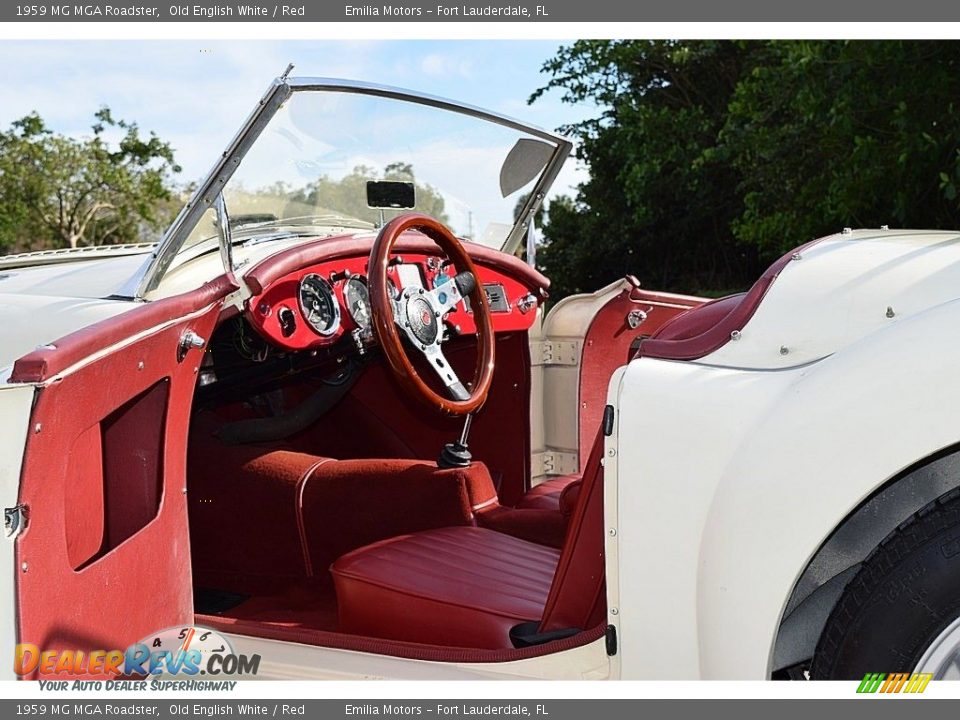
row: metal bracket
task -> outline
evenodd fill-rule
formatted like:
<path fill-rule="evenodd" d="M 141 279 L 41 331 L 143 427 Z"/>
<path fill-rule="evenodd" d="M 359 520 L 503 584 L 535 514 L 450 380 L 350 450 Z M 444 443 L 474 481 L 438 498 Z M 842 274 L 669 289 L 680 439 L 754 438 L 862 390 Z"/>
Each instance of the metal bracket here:
<path fill-rule="evenodd" d="M 634 309 L 629 312 L 626 317 L 626 323 L 630 329 L 636 329 L 640 325 L 647 320 L 649 312 L 654 308 L 651 307 L 646 310 Z"/>
<path fill-rule="evenodd" d="M 534 365 L 552 365 L 575 366 L 579 364 L 581 355 L 581 345 L 579 341 L 542 341 L 535 344 L 532 360 Z"/>
<path fill-rule="evenodd" d="M 577 454 L 554 451 L 546 451 L 532 455 L 531 472 L 533 477 L 548 475 L 567 475 L 577 473 L 579 469 L 579 458 Z"/>
<path fill-rule="evenodd" d="M 28 518 L 27 505 L 20 504 L 9 508 L 4 508 L 4 524 L 6 537 L 12 539 L 16 538 L 26 527 Z"/>

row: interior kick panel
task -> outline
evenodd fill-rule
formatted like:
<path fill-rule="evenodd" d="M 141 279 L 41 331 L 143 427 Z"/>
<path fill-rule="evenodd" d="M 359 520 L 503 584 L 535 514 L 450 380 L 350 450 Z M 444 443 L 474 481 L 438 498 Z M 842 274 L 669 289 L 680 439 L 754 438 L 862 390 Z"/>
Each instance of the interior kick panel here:
<path fill-rule="evenodd" d="M 638 288 L 625 288 L 597 311 L 584 337 L 579 380 L 579 471 L 583 472 L 591 442 L 601 421 L 607 401 L 608 385 L 614 371 L 630 361 L 635 353 L 637 342 L 656 333 L 670 321 L 705 302 L 700 298 L 648 291 Z M 630 321 L 634 312 L 634 322 L 640 321 L 632 328 Z"/>
<path fill-rule="evenodd" d="M 262 336 L 274 345 L 291 351 L 315 349 L 332 345 L 359 327 L 349 311 L 343 292 L 350 278 L 359 276 L 366 280 L 368 273 L 368 256 L 339 257 L 306 265 L 278 278 L 248 301 L 246 313 L 251 323 Z M 539 303 L 538 288 L 530 288 L 515 278 L 477 263 L 477 273 L 490 302 L 494 332 L 499 333 L 529 330 L 536 318 L 536 307 Z M 393 263 L 388 270 L 388 278 L 399 291 L 412 285 L 432 289 L 445 277 L 452 279 L 455 271 L 452 265 L 442 265 L 444 258 L 424 253 L 402 253 L 402 262 Z M 300 284 L 309 275 L 317 275 L 328 283 L 337 304 L 338 322 L 327 332 L 321 333 L 312 327 L 300 302 Z M 445 323 L 455 329 L 458 335 L 472 335 L 476 333 L 476 325 L 471 307 L 461 304 L 446 316 Z M 520 302 L 532 295 L 537 298 L 531 306 Z"/>

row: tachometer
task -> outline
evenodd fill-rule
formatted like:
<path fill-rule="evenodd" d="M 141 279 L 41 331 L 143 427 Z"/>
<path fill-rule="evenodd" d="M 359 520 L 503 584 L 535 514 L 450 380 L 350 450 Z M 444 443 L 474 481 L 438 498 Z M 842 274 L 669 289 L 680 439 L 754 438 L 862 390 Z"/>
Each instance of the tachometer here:
<path fill-rule="evenodd" d="M 340 326 L 340 308 L 330 284 L 323 278 L 316 274 L 308 274 L 301 281 L 298 294 L 300 307 L 305 319 L 312 329 L 322 336 L 329 336 L 335 333 Z"/>
<path fill-rule="evenodd" d="M 366 280 L 361 276 L 353 276 L 345 281 L 343 288 L 343 295 L 347 311 L 359 328 L 364 329 L 368 327 L 371 321 L 370 298 Z"/>

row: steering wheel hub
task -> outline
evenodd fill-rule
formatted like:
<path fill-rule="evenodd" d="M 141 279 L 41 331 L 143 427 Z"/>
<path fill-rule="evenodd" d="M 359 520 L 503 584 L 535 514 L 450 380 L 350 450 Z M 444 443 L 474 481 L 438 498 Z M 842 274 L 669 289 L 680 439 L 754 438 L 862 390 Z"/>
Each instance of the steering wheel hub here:
<path fill-rule="evenodd" d="M 439 338 L 440 330 L 437 313 L 424 295 L 415 294 L 406 301 L 406 326 L 414 337 L 424 346 L 435 344 Z"/>

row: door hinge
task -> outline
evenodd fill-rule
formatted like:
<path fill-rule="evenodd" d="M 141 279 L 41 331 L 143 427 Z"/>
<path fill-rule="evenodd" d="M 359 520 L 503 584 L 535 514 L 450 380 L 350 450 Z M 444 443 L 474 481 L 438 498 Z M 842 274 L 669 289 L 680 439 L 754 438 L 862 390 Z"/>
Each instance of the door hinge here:
<path fill-rule="evenodd" d="M 580 361 L 580 343 L 576 341 L 541 341 L 534 344 L 534 350 L 531 354 L 534 365 L 553 365 L 576 366 Z"/>
<path fill-rule="evenodd" d="M 577 453 L 568 453 L 553 451 L 545 451 L 532 455 L 532 476 L 536 477 L 544 475 L 567 475 L 577 473 L 579 469 L 579 459 Z"/>
<path fill-rule="evenodd" d="M 27 505 L 20 504 L 15 506 L 4 509 L 4 524 L 6 537 L 11 539 L 16 538 L 26 527 L 28 518 Z"/>

